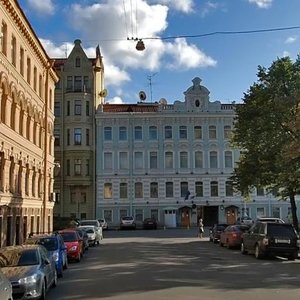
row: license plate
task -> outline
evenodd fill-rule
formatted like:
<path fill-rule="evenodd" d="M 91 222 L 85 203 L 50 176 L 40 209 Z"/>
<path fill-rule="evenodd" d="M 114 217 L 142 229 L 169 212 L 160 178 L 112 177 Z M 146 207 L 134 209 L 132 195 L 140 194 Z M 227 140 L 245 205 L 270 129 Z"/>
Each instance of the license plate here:
<path fill-rule="evenodd" d="M 281 243 L 290 244 L 290 240 L 288 239 L 275 239 L 276 244 L 277 243 Z"/>

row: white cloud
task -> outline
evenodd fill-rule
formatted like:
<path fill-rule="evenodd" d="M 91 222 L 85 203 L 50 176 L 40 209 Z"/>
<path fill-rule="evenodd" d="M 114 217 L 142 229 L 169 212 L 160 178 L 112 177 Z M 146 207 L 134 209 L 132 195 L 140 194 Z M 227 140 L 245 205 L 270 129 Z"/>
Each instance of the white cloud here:
<path fill-rule="evenodd" d="M 124 104 L 124 102 L 122 98 L 118 96 L 108 99 L 107 98 L 105 102 L 111 104 Z"/>
<path fill-rule="evenodd" d="M 247 0 L 251 3 L 255 3 L 259 8 L 269 8 L 272 4 L 273 0 Z"/>
<path fill-rule="evenodd" d="M 188 45 L 185 39 L 176 39 L 174 44 L 168 44 L 166 52 L 172 55 L 174 59 L 170 66 L 171 68 L 182 69 L 188 69 L 195 68 L 212 66 L 216 66 L 217 62 L 212 58 L 204 53 L 193 44 Z"/>
<path fill-rule="evenodd" d="M 201 16 L 204 17 L 212 12 L 212 11 L 217 9 L 220 5 L 220 4 L 215 2 L 209 1 L 207 1 L 204 5 L 201 11 Z"/>
<path fill-rule="evenodd" d="M 292 37 L 288 37 L 285 41 L 285 44 L 290 44 L 294 43 L 297 39 L 297 37 L 295 36 L 290 36 Z"/>
<path fill-rule="evenodd" d="M 54 14 L 55 8 L 55 6 L 52 0 L 27 0 L 28 2 L 29 7 L 36 12 L 43 15 L 50 15 Z"/>
<path fill-rule="evenodd" d="M 290 55 L 291 54 L 287 51 L 283 51 L 282 56 L 283 57 L 289 57 Z"/>
<path fill-rule="evenodd" d="M 155 2 L 160 3 L 165 5 L 169 5 L 171 9 L 172 8 L 176 10 L 181 11 L 185 13 L 189 13 L 193 12 L 194 4 L 193 0 L 158 0 Z"/>

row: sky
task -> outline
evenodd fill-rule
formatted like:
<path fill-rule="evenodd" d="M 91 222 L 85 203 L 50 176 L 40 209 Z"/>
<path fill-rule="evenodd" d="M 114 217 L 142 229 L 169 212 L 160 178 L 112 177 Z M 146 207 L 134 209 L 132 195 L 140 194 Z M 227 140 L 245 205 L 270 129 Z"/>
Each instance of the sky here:
<path fill-rule="evenodd" d="M 300 26 L 300 0 L 295 0 L 19 0 L 19 3 L 38 37 L 51 58 L 67 57 L 74 46 L 74 40 L 79 39 L 88 57 L 95 57 L 95 49 L 99 44 L 105 71 L 105 86 L 108 92 L 106 103 L 137 103 L 139 99 L 139 92 L 144 91 L 147 97 L 145 102 L 155 102 L 163 98 L 169 103 L 179 100 L 184 101 L 184 92 L 191 86 L 193 77 L 200 77 L 204 86 L 210 91 L 210 100 L 225 103 L 241 103 L 244 95 L 253 83 L 257 81 L 257 69 L 259 65 L 268 68 L 278 57 L 289 56 L 294 62 L 300 50 L 300 28 L 261 32 L 228 34 L 230 32 L 256 31 Z M 136 51 L 136 39 L 143 39 L 145 51 Z M 227 32 L 227 34 L 215 34 L 215 32 Z"/>

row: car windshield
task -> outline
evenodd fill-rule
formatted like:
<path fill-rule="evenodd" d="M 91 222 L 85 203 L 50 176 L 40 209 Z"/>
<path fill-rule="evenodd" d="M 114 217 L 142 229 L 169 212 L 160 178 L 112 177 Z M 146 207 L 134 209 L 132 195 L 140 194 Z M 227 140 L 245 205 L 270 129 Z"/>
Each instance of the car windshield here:
<path fill-rule="evenodd" d="M 221 225 L 217 225 L 216 230 L 223 230 L 228 226 Z"/>
<path fill-rule="evenodd" d="M 64 241 L 67 242 L 73 242 L 78 240 L 76 235 L 75 232 L 61 232 L 61 234 L 63 238 Z"/>
<path fill-rule="evenodd" d="M 0 267 L 12 267 L 21 266 L 38 265 L 39 261 L 38 254 L 36 249 L 19 249 L 17 250 L 13 249 L 15 250 L 11 250 L 5 251 L 7 250 L 0 251 Z"/>
<path fill-rule="evenodd" d="M 127 220 L 132 221 L 133 219 L 133 217 L 122 217 L 122 220 Z"/>
<path fill-rule="evenodd" d="M 48 251 L 53 251 L 57 250 L 58 246 L 58 243 L 56 239 L 52 238 L 43 238 L 39 240 L 38 243 L 39 244 L 43 245 Z"/>
<path fill-rule="evenodd" d="M 88 228 L 84 230 L 87 232 L 85 233 L 91 233 L 89 234 L 94 233 L 96 232 L 91 228 Z"/>
<path fill-rule="evenodd" d="M 236 228 L 239 232 L 240 231 L 244 232 L 250 229 L 249 228 L 248 226 L 236 226 Z"/>
<path fill-rule="evenodd" d="M 268 234 L 272 235 L 283 236 L 287 236 L 292 237 L 296 235 L 292 226 L 285 226 L 279 225 L 275 223 L 269 223 L 267 229 Z"/>

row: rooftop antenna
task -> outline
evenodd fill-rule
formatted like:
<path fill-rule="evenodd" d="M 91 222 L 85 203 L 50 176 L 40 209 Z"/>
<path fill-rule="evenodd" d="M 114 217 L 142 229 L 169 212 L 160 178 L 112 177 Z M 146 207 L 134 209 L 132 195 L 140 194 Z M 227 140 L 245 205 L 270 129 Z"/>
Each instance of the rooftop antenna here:
<path fill-rule="evenodd" d="M 65 47 L 65 56 L 67 59 L 68 55 L 68 46 L 66 42 Z"/>
<path fill-rule="evenodd" d="M 150 96 L 151 101 L 151 103 L 153 99 L 151 98 L 153 98 L 152 95 L 153 97 L 152 90 L 152 79 L 156 74 L 157 76 L 157 72 L 155 73 L 154 73 L 150 75 L 147 76 L 147 78 L 149 81 Z"/>

